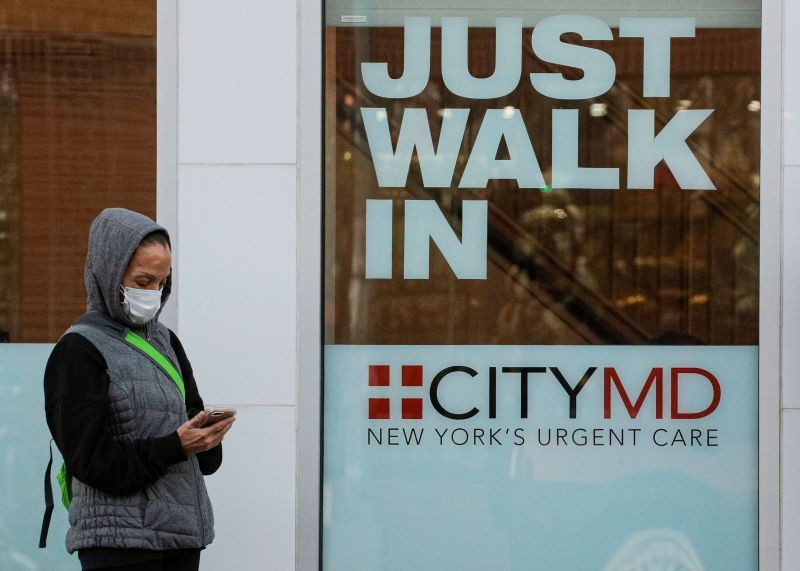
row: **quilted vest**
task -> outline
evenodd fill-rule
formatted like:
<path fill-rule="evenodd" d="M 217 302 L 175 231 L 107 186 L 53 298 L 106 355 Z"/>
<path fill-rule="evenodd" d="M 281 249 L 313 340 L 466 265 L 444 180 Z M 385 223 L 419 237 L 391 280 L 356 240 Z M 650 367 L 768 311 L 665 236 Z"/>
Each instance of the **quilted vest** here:
<path fill-rule="evenodd" d="M 72 482 L 73 497 L 69 510 L 70 527 L 66 538 L 67 548 L 70 553 L 83 548 L 127 548 L 157 550 L 188 548 L 201 548 L 211 543 L 214 537 L 212 509 L 196 457 L 190 454 L 187 460 L 169 466 L 165 474 L 141 491 L 128 495 L 113 495 L 92 487 L 74 478 Z M 93 344 L 106 360 L 109 383 L 108 430 L 114 439 L 127 442 L 163 436 L 175 431 L 187 418 L 184 401 L 175 383 L 152 360 L 124 341 L 127 328 L 101 313 L 88 312 L 66 331 L 80 334 Z M 179 369 L 179 365 L 170 344 L 168 328 L 155 321 L 147 329 L 148 340 Z"/>

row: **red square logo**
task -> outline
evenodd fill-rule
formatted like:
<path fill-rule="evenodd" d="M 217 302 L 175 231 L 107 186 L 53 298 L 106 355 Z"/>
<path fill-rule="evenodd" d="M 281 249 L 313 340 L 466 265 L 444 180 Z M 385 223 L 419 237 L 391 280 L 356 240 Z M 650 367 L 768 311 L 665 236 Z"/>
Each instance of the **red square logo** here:
<path fill-rule="evenodd" d="M 420 398 L 402 398 L 402 419 L 417 420 L 423 418 L 423 400 Z"/>
<path fill-rule="evenodd" d="M 369 419 L 380 420 L 390 419 L 390 398 L 369 398 L 368 401 L 369 410 L 368 415 Z"/>
<path fill-rule="evenodd" d="M 423 386 L 423 367 L 420 365 L 402 365 L 402 386 Z"/>
<path fill-rule="evenodd" d="M 390 384 L 390 369 L 389 365 L 369 365 L 369 372 L 368 376 L 369 380 L 369 386 L 375 386 L 388 387 Z"/>

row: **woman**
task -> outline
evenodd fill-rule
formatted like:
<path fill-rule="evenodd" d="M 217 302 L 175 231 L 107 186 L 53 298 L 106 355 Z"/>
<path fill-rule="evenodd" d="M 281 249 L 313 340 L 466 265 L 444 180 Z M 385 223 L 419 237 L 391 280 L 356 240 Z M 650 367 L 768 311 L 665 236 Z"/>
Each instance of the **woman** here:
<path fill-rule="evenodd" d="M 84 280 L 88 295 L 88 311 L 73 324 L 55 346 L 46 367 L 44 383 L 47 423 L 72 478 L 72 499 L 69 509 L 68 552 L 78 551 L 83 569 L 144 570 L 198 570 L 200 551 L 214 539 L 213 514 L 202 476 L 217 471 L 222 461 L 221 441 L 233 423 L 233 417 L 204 428 L 204 407 L 183 347 L 174 333 L 157 320 L 171 289 L 171 250 L 167 231 L 142 214 L 122 209 L 106 209 L 91 224 Z M 169 362 L 159 364 L 158 353 Z"/>

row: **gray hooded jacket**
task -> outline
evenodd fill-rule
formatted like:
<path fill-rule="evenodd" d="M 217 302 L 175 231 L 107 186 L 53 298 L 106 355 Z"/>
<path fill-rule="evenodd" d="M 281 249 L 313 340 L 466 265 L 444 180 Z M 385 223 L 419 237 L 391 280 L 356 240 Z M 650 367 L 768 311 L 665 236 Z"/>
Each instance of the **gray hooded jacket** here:
<path fill-rule="evenodd" d="M 88 297 L 88 311 L 66 332 L 80 334 L 93 344 L 106 361 L 109 380 L 108 432 L 117 440 L 128 441 L 160 437 L 174 432 L 188 418 L 182 394 L 168 375 L 143 353 L 125 342 L 125 336 L 134 325 L 125 314 L 120 303 L 120 286 L 129 261 L 143 238 L 155 230 L 167 231 L 144 215 L 122 209 L 106 209 L 91 224 L 87 259 L 84 276 Z M 70 552 L 86 548 L 128 548 L 158 550 L 204 547 L 213 540 L 213 513 L 196 456 L 190 454 L 186 460 L 169 466 L 165 474 L 146 488 L 129 495 L 115 495 L 92 487 L 76 479 L 72 483 L 73 498 L 69 511 L 70 528 L 67 535 L 67 547 Z M 144 336 L 179 370 L 179 365 L 169 340 L 169 331 L 156 317 L 137 332 Z M 169 277 L 162 293 L 162 306 L 169 296 L 171 283 Z"/>

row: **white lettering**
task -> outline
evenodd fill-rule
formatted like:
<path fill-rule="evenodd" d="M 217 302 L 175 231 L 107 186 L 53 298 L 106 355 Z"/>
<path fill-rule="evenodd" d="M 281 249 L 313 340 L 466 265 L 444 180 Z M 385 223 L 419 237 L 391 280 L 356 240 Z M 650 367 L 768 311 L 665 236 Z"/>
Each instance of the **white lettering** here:
<path fill-rule="evenodd" d="M 685 141 L 691 134 L 714 111 L 707 109 L 701 110 L 683 110 L 678 112 L 655 137 L 655 114 L 653 110 L 628 110 L 628 188 L 637 189 L 654 189 L 654 169 L 660 161 L 664 160 L 682 189 L 703 190 L 712 190 L 716 188 Z"/>
<path fill-rule="evenodd" d="M 430 241 L 434 242 L 458 279 L 486 279 L 487 265 L 487 238 L 488 204 L 485 200 L 462 200 L 462 237 L 460 242 L 435 200 L 407 200 L 405 204 L 404 251 L 404 279 L 429 279 L 429 267 Z"/>
<path fill-rule="evenodd" d="M 640 37 L 644 39 L 643 97 L 670 97 L 670 48 L 671 38 L 676 37 L 690 38 L 695 36 L 695 19 L 690 17 L 676 18 L 628 18 L 622 17 L 620 21 L 619 33 L 620 37 Z"/>
<path fill-rule="evenodd" d="M 521 115 L 517 108 L 509 111 L 498 109 L 488 109 L 485 115 L 459 184 L 459 188 L 486 188 L 489 179 L 515 179 L 520 188 L 541 188 L 546 185 L 537 159 Z M 503 139 L 505 140 L 510 159 L 496 159 L 497 153 Z"/>
<path fill-rule="evenodd" d="M 413 151 L 417 151 L 424 187 L 450 187 L 469 113 L 469 109 L 450 109 L 445 111 L 439 138 L 438 151 L 434 151 L 430 127 L 426 109 L 410 108 L 404 110 L 396 150 L 392 149 L 387 113 L 384 108 L 362 108 L 361 110 L 378 181 L 379 187 L 405 187 Z"/>
<path fill-rule="evenodd" d="M 451 92 L 462 97 L 477 99 L 489 99 L 502 97 L 512 92 L 518 85 L 520 80 L 522 55 L 522 18 L 496 18 L 496 27 L 495 70 L 489 78 L 476 78 L 470 74 L 468 67 L 468 19 L 461 17 L 444 17 L 442 21 L 442 75 L 444 83 Z"/>
<path fill-rule="evenodd" d="M 599 96 L 608 91 L 613 84 L 616 76 L 616 70 L 614 62 L 610 55 L 594 48 L 562 42 L 560 37 L 566 33 L 576 33 L 586 40 L 613 40 L 611 29 L 601 20 L 587 16 L 553 16 L 540 21 L 533 30 L 531 40 L 533 50 L 538 57 L 547 62 L 582 69 L 585 75 L 580 79 L 566 79 L 561 73 L 530 73 L 530 79 L 533 87 L 541 94 L 551 98 L 573 100 L 586 99 Z"/>
<path fill-rule="evenodd" d="M 369 91 L 378 96 L 389 98 L 408 98 L 419 94 L 427 85 L 430 72 L 430 53 L 431 23 L 430 18 L 418 17 L 406 17 L 404 25 L 404 65 L 403 74 L 400 78 L 394 79 L 389 76 L 387 63 L 362 63 L 361 67 L 364 84 Z"/>
<path fill-rule="evenodd" d="M 552 110 L 553 123 L 552 148 L 552 188 L 619 189 L 619 168 L 590 168 L 578 166 L 578 149 L 579 145 L 578 110 L 567 110 Z"/>

